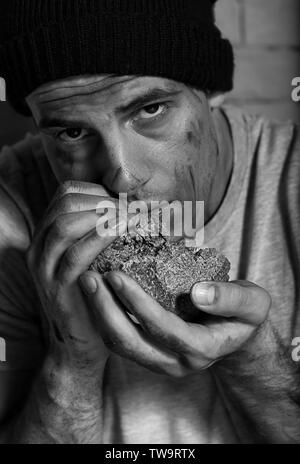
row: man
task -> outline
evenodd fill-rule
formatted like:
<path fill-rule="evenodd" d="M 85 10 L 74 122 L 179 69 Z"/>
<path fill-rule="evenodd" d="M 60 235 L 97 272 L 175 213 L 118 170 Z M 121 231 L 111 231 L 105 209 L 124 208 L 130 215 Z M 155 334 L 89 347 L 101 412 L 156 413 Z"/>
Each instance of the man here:
<path fill-rule="evenodd" d="M 299 306 L 299 130 L 290 123 L 281 125 L 247 116 L 235 108 L 215 108 L 216 96 L 232 89 L 233 65 L 232 48 L 214 25 L 213 1 L 156 0 L 152 1 L 11 0 L 0 18 L 0 74 L 5 78 L 9 100 L 18 111 L 32 115 L 40 133 L 1 150 L 1 227 L 0 336 L 6 341 L 7 361 L 0 366 L 2 441 L 25 443 L 300 443 L 299 365 L 291 359 L 291 340 L 300 333 Z M 190 294 L 196 309 L 210 316 L 205 325 L 188 323 L 166 311 L 124 273 L 110 273 L 103 278 L 88 269 L 91 262 L 114 238 L 99 236 L 95 229 L 98 202 L 106 198 L 117 199 L 120 193 L 127 193 L 129 200 L 205 201 L 205 246 L 218 248 L 228 256 L 232 265 L 230 283 L 196 283 Z M 126 310 L 131 312 L 141 325 L 128 318 Z"/>

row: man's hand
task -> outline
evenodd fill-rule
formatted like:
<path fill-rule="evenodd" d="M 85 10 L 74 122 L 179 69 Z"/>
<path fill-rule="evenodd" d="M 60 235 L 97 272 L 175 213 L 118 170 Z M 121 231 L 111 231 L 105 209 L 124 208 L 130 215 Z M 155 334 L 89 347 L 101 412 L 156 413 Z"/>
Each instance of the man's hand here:
<path fill-rule="evenodd" d="M 50 342 L 47 355 L 33 385 L 29 399 L 13 428 L 11 440 L 18 443 L 102 443 L 103 421 L 103 399 L 102 390 L 105 367 L 110 353 L 104 345 L 99 328 L 97 328 L 78 282 L 79 276 L 87 270 L 90 264 L 99 253 L 113 241 L 115 237 L 100 237 L 97 232 L 98 214 L 99 203 L 108 199 L 107 193 L 100 185 L 71 181 L 61 185 L 36 231 L 30 248 L 27 254 L 27 264 L 34 281 L 41 304 L 41 309 L 48 321 Z"/>
<path fill-rule="evenodd" d="M 85 274 L 93 280 L 95 293 L 89 293 L 88 298 L 101 327 L 105 344 L 109 349 L 154 371 L 177 377 L 181 377 L 208 368 L 222 358 L 238 350 L 253 336 L 265 320 L 271 305 L 271 298 L 265 290 L 250 282 L 240 281 L 225 283 L 212 282 L 194 284 L 191 293 L 191 298 L 196 308 L 212 316 L 205 325 L 185 322 L 174 314 L 165 310 L 155 301 L 131 278 L 120 272 L 111 272 L 103 278 L 92 271 Z M 127 312 L 133 315 L 140 324 L 135 324 Z"/>
<path fill-rule="evenodd" d="M 50 351 L 59 352 L 65 362 L 75 367 L 102 367 L 107 358 L 108 354 L 99 333 L 95 328 L 91 315 L 78 284 L 78 278 L 101 251 L 113 241 L 112 237 L 100 238 L 95 227 L 99 216 L 96 211 L 100 201 L 108 198 L 105 190 L 98 185 L 87 183 L 65 182 L 58 190 L 41 223 L 37 229 L 27 256 L 27 262 L 33 278 L 46 316 L 49 322 L 51 334 L 51 344 Z"/>

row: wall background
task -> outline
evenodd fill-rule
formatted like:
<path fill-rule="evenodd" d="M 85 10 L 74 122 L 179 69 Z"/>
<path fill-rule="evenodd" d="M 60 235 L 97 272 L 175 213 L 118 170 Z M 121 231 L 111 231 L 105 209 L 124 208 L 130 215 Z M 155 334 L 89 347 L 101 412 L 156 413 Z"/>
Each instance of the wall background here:
<path fill-rule="evenodd" d="M 291 99 L 291 80 L 295 77 L 300 76 L 300 0 L 219 0 L 216 9 L 217 22 L 225 37 L 229 38 L 235 47 L 236 61 L 235 91 L 226 98 L 229 101 L 243 107 L 253 113 L 262 113 L 270 117 L 278 119 L 285 119 L 290 118 L 300 123 L 300 103 L 294 103 Z M 15 114 L 7 103 L 0 103 L 0 147 L 5 144 L 9 144 L 21 138 L 27 130 L 35 130 L 30 118 L 23 118 Z"/>
<path fill-rule="evenodd" d="M 272 118 L 281 119 L 291 118 L 300 124 L 300 103 L 293 102 L 291 98 L 291 80 L 295 77 L 300 76 L 300 0 L 219 0 L 216 7 L 216 15 L 217 23 L 225 37 L 229 38 L 235 47 L 236 61 L 235 89 L 229 100 L 245 108 L 253 113 L 262 113 Z"/>

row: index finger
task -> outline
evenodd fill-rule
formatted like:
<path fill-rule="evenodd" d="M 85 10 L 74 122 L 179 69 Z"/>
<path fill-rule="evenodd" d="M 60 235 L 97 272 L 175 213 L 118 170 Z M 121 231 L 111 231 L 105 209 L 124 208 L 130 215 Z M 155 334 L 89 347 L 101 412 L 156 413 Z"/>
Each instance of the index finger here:
<path fill-rule="evenodd" d="M 97 195 L 106 197 L 110 196 L 107 190 L 102 185 L 94 183 L 78 181 L 74 180 L 68 180 L 61 183 L 60 184 L 54 196 L 52 201 L 55 201 L 59 197 L 61 197 L 69 193 L 78 193 L 92 195 Z"/>
<path fill-rule="evenodd" d="M 67 195 L 70 199 L 71 195 L 82 195 L 94 198 L 95 202 L 93 202 L 97 205 L 96 201 L 102 198 L 108 199 L 110 196 L 106 189 L 102 186 L 97 184 L 92 183 L 70 180 L 61 183 L 55 193 L 51 201 L 46 210 L 44 217 L 46 217 L 54 210 L 56 205 L 60 202 L 64 200 Z M 72 208 L 67 212 L 75 212 Z"/>
<path fill-rule="evenodd" d="M 43 248 L 44 239 L 50 228 L 59 217 L 69 214 L 93 211 L 97 214 L 99 214 L 99 205 L 103 202 L 106 204 L 105 208 L 110 207 L 107 205 L 111 204 L 111 208 L 116 209 L 116 200 L 110 198 L 105 189 L 100 185 L 81 182 L 70 181 L 61 184 L 48 207 L 44 215 L 42 220 L 36 229 L 33 238 L 32 245 L 28 252 L 28 262 L 31 263 L 39 256 Z M 95 226 L 96 228 L 97 221 L 95 221 Z"/>
<path fill-rule="evenodd" d="M 164 309 L 160 304 L 144 291 L 140 285 L 133 279 L 124 273 L 118 271 L 108 273 L 105 277 L 116 293 L 118 298 L 122 301 L 123 305 L 127 308 L 138 321 L 146 332 L 160 344 L 180 354 L 189 353 L 198 346 L 200 338 L 203 346 L 210 342 L 210 331 L 205 326 L 198 324 L 188 324 L 175 314 Z"/>

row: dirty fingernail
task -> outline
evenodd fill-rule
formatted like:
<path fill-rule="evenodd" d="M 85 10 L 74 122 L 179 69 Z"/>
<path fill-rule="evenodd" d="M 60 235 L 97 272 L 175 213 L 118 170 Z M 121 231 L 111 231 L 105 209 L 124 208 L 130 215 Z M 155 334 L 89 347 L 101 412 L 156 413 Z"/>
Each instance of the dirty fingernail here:
<path fill-rule="evenodd" d="M 216 298 L 216 291 L 215 286 L 212 285 L 208 283 L 198 283 L 196 284 L 195 284 L 192 290 L 192 295 L 195 302 L 196 303 L 200 305 L 206 306 L 210 305 L 214 303 Z"/>

